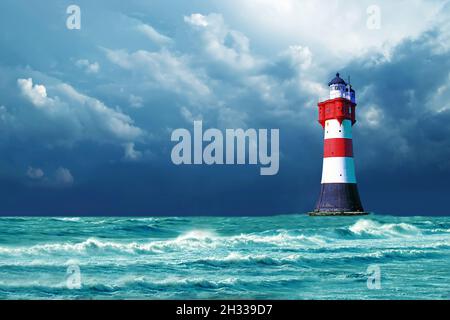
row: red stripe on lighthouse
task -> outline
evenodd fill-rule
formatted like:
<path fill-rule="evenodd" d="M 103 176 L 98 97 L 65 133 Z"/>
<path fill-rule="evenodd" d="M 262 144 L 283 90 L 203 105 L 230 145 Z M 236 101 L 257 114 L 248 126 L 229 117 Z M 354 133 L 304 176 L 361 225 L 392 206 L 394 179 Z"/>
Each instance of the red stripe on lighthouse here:
<path fill-rule="evenodd" d="M 353 157 L 353 148 L 352 139 L 338 138 L 334 138 L 336 139 L 326 139 L 324 145 L 324 158 L 337 157 Z"/>

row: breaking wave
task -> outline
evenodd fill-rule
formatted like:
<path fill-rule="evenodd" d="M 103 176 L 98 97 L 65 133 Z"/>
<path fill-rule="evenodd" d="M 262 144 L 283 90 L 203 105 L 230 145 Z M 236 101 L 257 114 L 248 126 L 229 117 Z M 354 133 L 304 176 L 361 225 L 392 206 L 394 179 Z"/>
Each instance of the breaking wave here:
<path fill-rule="evenodd" d="M 348 228 L 353 234 L 360 235 L 384 236 L 393 237 L 410 236 L 414 236 L 421 235 L 421 231 L 416 227 L 410 224 L 405 223 L 391 224 L 383 224 L 370 220 L 363 219 L 358 221 L 353 225 Z"/>
<path fill-rule="evenodd" d="M 148 242 L 121 242 L 101 240 L 96 238 L 89 238 L 84 241 L 76 243 L 58 243 L 38 244 L 26 247 L 10 247 L 0 246 L 0 254 L 31 254 L 64 252 L 87 253 L 94 251 L 116 251 L 130 254 L 149 253 L 159 253 L 168 252 L 176 250 L 195 250 L 203 248 L 213 248 L 234 246 L 263 244 L 277 246 L 297 244 L 306 246 L 326 244 L 326 240 L 318 236 L 291 235 L 287 232 L 283 232 L 279 234 L 273 235 L 243 234 L 236 236 L 218 236 L 212 232 L 196 230 L 182 234 L 174 239 L 164 240 L 156 240 Z"/>

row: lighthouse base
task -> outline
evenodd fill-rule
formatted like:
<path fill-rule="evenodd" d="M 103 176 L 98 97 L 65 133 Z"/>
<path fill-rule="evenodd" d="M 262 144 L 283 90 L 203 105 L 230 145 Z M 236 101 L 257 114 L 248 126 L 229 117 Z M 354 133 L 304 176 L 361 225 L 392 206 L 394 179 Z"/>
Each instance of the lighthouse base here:
<path fill-rule="evenodd" d="M 314 217 L 336 216 L 361 216 L 368 215 L 371 213 L 365 212 L 311 212 L 307 215 Z"/>
<path fill-rule="evenodd" d="M 361 203 L 358 190 L 356 183 L 322 183 L 320 195 L 315 210 L 310 214 L 314 216 L 344 216 L 367 215 Z"/>

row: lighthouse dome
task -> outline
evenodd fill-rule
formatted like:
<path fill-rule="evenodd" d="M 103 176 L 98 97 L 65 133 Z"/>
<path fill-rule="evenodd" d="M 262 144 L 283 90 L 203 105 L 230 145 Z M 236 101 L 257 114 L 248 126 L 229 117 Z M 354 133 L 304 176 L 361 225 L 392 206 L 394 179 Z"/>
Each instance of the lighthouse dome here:
<path fill-rule="evenodd" d="M 334 85 L 342 85 L 346 86 L 347 84 L 341 77 L 340 79 L 340 75 L 341 74 L 337 73 L 335 78 L 331 80 L 328 84 L 329 86 Z"/>
<path fill-rule="evenodd" d="M 348 87 L 346 82 L 341 78 L 339 73 L 337 73 L 335 78 L 328 83 L 328 84 L 330 88 L 330 99 L 341 98 L 347 98 L 348 94 Z"/>

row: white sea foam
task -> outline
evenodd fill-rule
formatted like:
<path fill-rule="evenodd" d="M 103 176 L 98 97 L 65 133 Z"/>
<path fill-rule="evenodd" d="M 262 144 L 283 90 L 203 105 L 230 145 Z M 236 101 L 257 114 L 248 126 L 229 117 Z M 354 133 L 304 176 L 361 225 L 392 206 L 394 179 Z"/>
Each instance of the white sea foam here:
<path fill-rule="evenodd" d="M 66 222 L 80 222 L 81 220 L 81 218 L 77 217 L 57 217 L 52 219 L 54 219 L 54 220 Z"/>
<path fill-rule="evenodd" d="M 435 229 L 434 229 L 429 230 L 433 233 L 450 233 L 450 229 L 447 229 L 437 228 Z"/>
<path fill-rule="evenodd" d="M 247 234 L 242 234 L 238 236 L 233 236 L 225 239 L 231 242 L 256 243 L 262 244 L 283 245 L 287 245 L 295 243 L 297 244 L 312 245 L 323 245 L 327 243 L 326 239 L 320 236 L 293 235 L 286 231 L 281 231 L 274 235 Z"/>
<path fill-rule="evenodd" d="M 94 238 L 90 238 L 82 242 L 76 243 L 58 243 L 40 244 L 28 247 L 0 247 L 0 254 L 28 254 L 49 253 L 61 251 L 62 252 L 82 252 L 88 249 L 110 249 L 115 250 L 126 251 L 131 253 L 135 249 L 139 248 L 140 246 L 137 242 L 127 243 L 119 243 L 115 242 L 103 241 Z"/>
<path fill-rule="evenodd" d="M 254 244 L 259 244 L 284 247 L 289 246 L 299 246 L 308 247 L 326 245 L 326 239 L 318 236 L 292 235 L 285 231 L 272 235 L 248 234 L 243 234 L 235 236 L 219 236 L 212 231 L 198 230 L 192 230 L 181 235 L 174 239 L 139 242 L 135 241 L 131 242 L 119 242 L 102 240 L 95 238 L 89 238 L 84 241 L 76 243 L 55 243 L 37 244 L 32 246 L 22 247 L 18 247 L 0 246 L 0 254 L 11 254 L 18 255 L 22 254 L 33 255 L 37 255 L 41 253 L 51 254 L 56 252 L 81 253 L 96 251 L 116 251 L 130 254 L 145 253 L 161 253 L 170 251 L 185 250 L 195 250 L 207 248 L 230 247 Z"/>
<path fill-rule="evenodd" d="M 91 255 L 95 252 L 106 256 L 112 252 L 119 254 L 154 254 L 182 252 L 197 252 L 201 250 L 212 250 L 222 248 L 228 250 L 238 251 L 244 246 L 258 246 L 297 250 L 312 250 L 324 248 L 334 250 L 341 248 L 362 247 L 372 247 L 374 243 L 369 243 L 364 239 L 329 237 L 322 235 L 306 235 L 287 230 L 278 230 L 272 234 L 253 233 L 227 236 L 221 236 L 210 230 L 192 230 L 182 234 L 175 238 L 162 240 L 158 239 L 126 242 L 94 238 L 89 238 L 80 242 L 68 242 L 46 243 L 29 246 L 0 246 L 0 254 L 5 255 L 51 255 L 55 253 L 80 254 Z M 359 220 L 347 229 L 355 235 L 368 235 L 380 237 L 376 241 L 382 241 L 398 237 L 408 238 L 408 242 L 402 242 L 402 246 L 443 246 L 448 245 L 448 233 L 442 234 L 433 238 L 432 235 L 426 235 L 427 242 L 415 243 L 415 236 L 421 235 L 420 230 L 412 225 L 404 223 L 392 224 L 383 224 L 370 220 Z M 381 242 L 376 245 L 383 245 Z"/>
<path fill-rule="evenodd" d="M 142 286 L 149 287 L 178 287 L 189 286 L 209 288 L 217 288 L 217 287 L 233 285 L 239 280 L 234 277 L 229 277 L 210 279 L 206 278 L 192 277 L 170 276 L 160 279 L 154 279 L 147 277 L 141 276 L 136 277 L 125 277 L 121 279 L 118 279 L 117 283 L 118 287 Z"/>
<path fill-rule="evenodd" d="M 381 224 L 377 222 L 370 220 L 364 219 L 359 220 L 353 225 L 348 228 L 353 233 L 358 235 L 365 234 L 376 236 L 390 236 L 395 237 L 404 236 L 419 235 L 421 234 L 420 230 L 416 227 L 412 225 L 404 223 L 392 224 Z"/>
<path fill-rule="evenodd" d="M 193 230 L 181 235 L 176 238 L 175 242 L 197 241 L 206 241 L 216 239 L 217 237 L 214 233 L 210 231 L 198 230 Z"/>
<path fill-rule="evenodd" d="M 273 254 L 242 254 L 238 252 L 232 252 L 225 256 L 221 256 L 209 257 L 202 259 L 194 261 L 209 264 L 216 265 L 242 263 L 250 263 L 270 265 L 277 265 L 287 263 L 291 263 L 296 261 L 300 259 L 300 255 L 296 254 L 285 255 L 281 256 L 276 256 Z"/>

